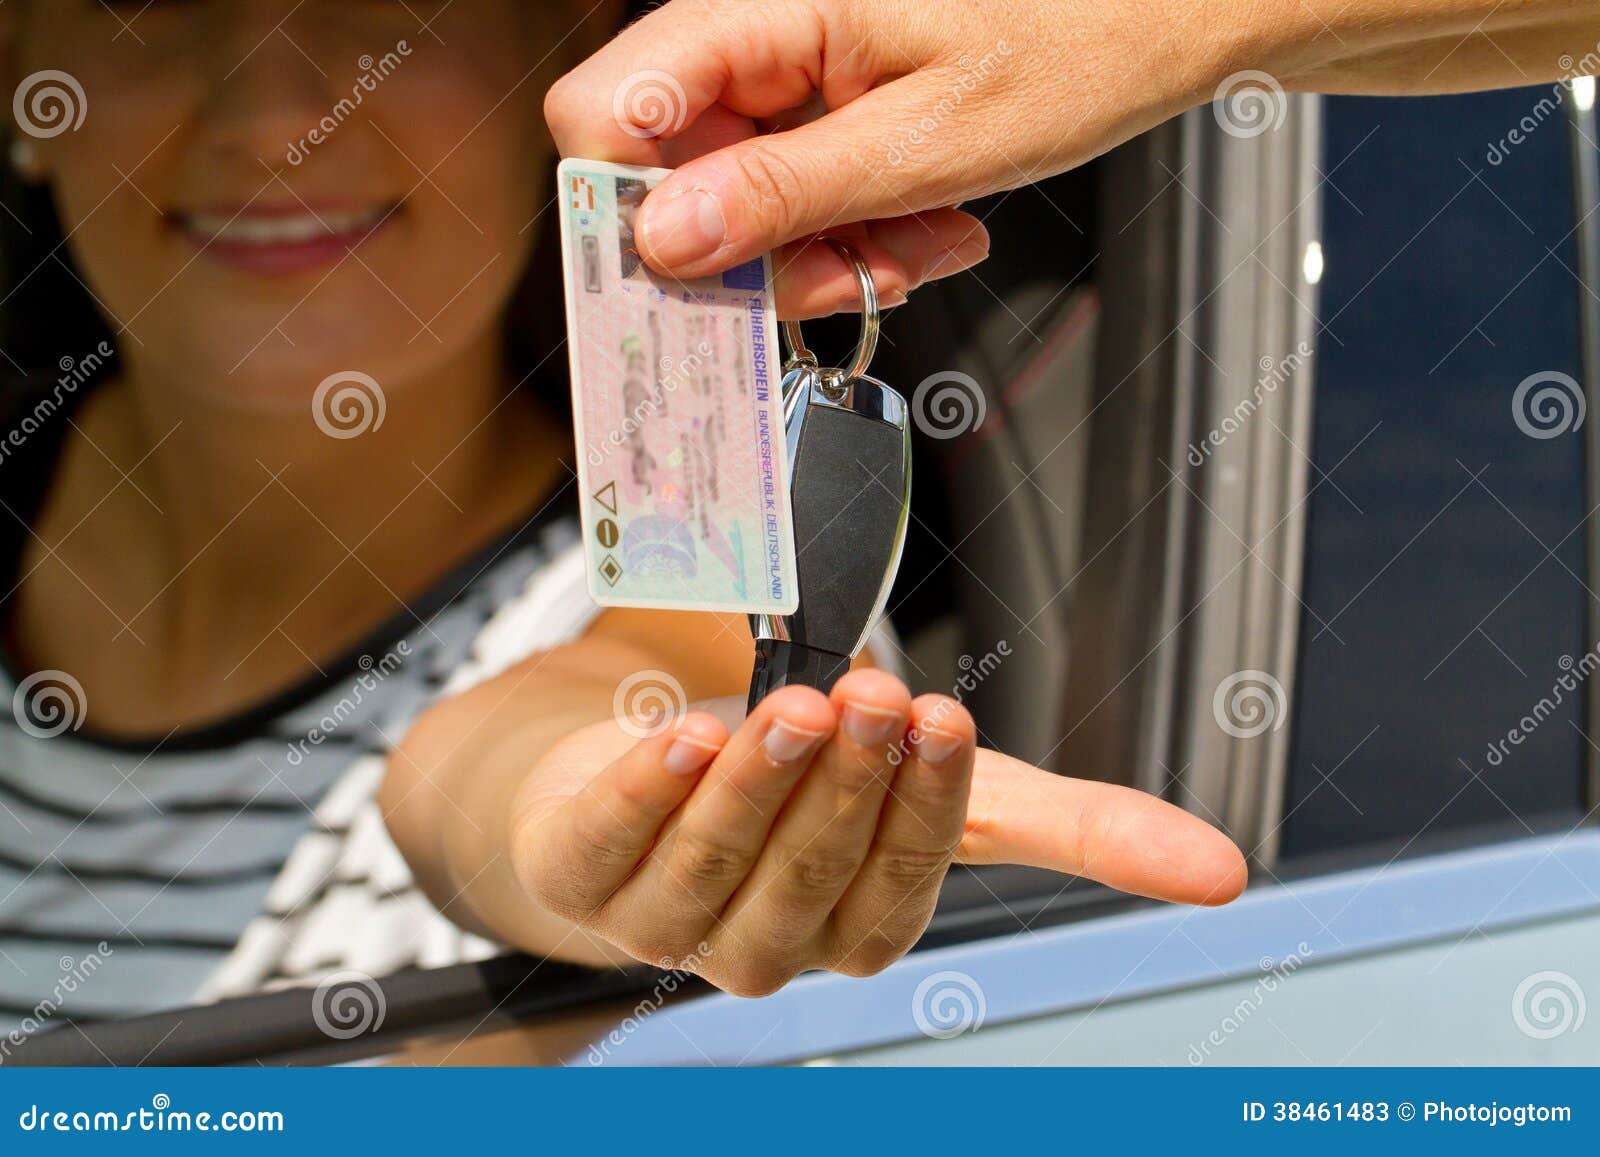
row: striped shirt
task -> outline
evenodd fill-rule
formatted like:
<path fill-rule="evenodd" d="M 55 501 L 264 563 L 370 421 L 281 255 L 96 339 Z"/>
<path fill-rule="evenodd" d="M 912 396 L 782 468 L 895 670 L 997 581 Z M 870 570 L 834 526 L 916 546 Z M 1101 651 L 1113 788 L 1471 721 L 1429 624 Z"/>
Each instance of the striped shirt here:
<path fill-rule="evenodd" d="M 119 1017 L 321 979 L 343 969 L 379 976 L 408 965 L 440 966 L 492 955 L 498 946 L 457 929 L 424 899 L 387 834 L 374 799 L 386 753 L 424 706 L 582 633 L 593 615 L 576 521 L 565 514 L 542 517 L 441 583 L 403 632 L 380 632 L 298 702 L 251 715 L 247 726 L 215 729 L 143 752 L 88 739 L 72 728 L 81 718 L 81 693 L 61 671 L 0 680 L 8 709 L 0 708 L 0 1042 L 66 1021 Z"/>

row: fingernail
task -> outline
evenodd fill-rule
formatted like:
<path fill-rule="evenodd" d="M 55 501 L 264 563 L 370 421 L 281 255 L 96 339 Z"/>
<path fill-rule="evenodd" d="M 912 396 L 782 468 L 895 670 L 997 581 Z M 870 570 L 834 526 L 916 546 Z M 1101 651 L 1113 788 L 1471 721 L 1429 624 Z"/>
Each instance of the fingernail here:
<path fill-rule="evenodd" d="M 865 747 L 877 747 L 888 743 L 904 725 L 898 712 L 847 701 L 842 714 L 841 726 L 847 736 L 858 745 Z"/>
<path fill-rule="evenodd" d="M 977 264 L 987 258 L 989 251 L 988 243 L 975 237 L 947 250 L 928 265 L 923 274 L 923 280 L 932 280 L 952 275 Z"/>
<path fill-rule="evenodd" d="M 717 753 L 718 748 L 689 736 L 680 736 L 671 745 L 663 758 L 663 764 L 668 772 L 675 775 L 684 776 L 695 773 L 707 765 Z"/>
<path fill-rule="evenodd" d="M 962 746 L 963 740 L 958 736 L 936 730 L 926 730 L 921 732 L 917 745 L 917 754 L 924 763 L 939 764 L 951 758 Z"/>
<path fill-rule="evenodd" d="M 720 203 L 713 195 L 701 190 L 691 190 L 664 201 L 646 200 L 639 222 L 642 241 L 653 259 L 668 266 L 677 266 L 711 255 L 722 245 L 726 235 L 726 226 Z"/>
<path fill-rule="evenodd" d="M 798 761 L 819 745 L 826 734 L 799 728 L 780 719 L 774 721 L 764 738 L 763 745 L 768 756 L 774 763 L 785 764 Z"/>
<path fill-rule="evenodd" d="M 908 296 L 901 290 L 892 290 L 880 295 L 879 303 L 882 308 L 891 308 L 906 304 Z"/>

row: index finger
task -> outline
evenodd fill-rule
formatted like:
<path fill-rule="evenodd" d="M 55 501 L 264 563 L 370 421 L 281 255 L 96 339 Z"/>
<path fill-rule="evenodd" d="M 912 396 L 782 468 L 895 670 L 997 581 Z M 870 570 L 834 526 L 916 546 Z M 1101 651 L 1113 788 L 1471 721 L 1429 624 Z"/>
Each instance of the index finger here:
<path fill-rule="evenodd" d="M 858 69 L 841 67 L 823 75 L 823 21 L 804 4 L 717 4 L 708 0 L 680 0 L 646 14 L 550 88 L 545 103 L 545 117 L 561 155 L 656 167 L 664 163 L 663 144 L 688 130 L 709 109 L 719 104 L 747 118 L 771 116 L 801 104 L 817 90 L 824 90 L 830 104 L 845 102 L 866 91 L 872 81 Z"/>

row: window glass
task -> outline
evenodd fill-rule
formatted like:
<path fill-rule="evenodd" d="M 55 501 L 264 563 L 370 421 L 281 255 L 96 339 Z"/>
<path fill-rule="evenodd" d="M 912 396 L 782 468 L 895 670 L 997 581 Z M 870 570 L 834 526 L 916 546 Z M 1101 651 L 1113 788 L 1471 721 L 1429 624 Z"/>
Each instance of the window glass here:
<path fill-rule="evenodd" d="M 1317 395 L 1298 685 L 1283 850 L 1289 856 L 1381 840 L 1398 845 L 1479 824 L 1537 825 L 1539 816 L 1570 816 L 1582 799 L 1584 740 L 1578 689 L 1597 661 L 1584 619 L 1585 515 L 1578 303 L 1567 91 L 1545 87 L 1429 100 L 1331 99 L 1325 103 L 1323 277 L 1320 287 Z"/>

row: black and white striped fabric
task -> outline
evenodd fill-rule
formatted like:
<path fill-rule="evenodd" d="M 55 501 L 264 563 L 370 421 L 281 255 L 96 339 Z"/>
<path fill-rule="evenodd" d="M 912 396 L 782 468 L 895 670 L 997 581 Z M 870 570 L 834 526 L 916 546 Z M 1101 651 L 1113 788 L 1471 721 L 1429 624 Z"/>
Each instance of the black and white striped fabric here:
<path fill-rule="evenodd" d="M 70 679 L 59 672 L 0 679 L 0 1041 L 65 1022 L 119 1017 L 317 980 L 344 969 L 379 976 L 408 965 L 440 966 L 492 955 L 498 946 L 455 928 L 420 895 L 373 802 L 387 753 L 424 706 L 582 633 L 594 614 L 575 520 L 545 517 L 444 582 L 408 630 L 375 640 L 300 702 L 255 714 L 235 734 L 136 750 L 90 741 L 71 726 L 82 718 Z"/>

